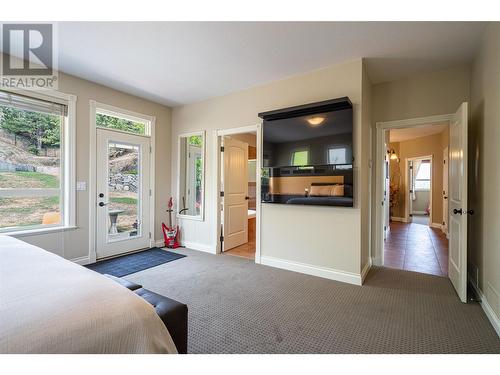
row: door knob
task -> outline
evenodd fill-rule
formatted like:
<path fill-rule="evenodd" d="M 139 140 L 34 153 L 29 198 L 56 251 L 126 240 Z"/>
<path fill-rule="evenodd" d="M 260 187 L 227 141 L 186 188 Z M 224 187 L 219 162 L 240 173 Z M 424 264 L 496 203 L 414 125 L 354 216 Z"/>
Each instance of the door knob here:
<path fill-rule="evenodd" d="M 465 214 L 473 215 L 474 214 L 474 210 L 471 209 L 471 210 L 464 211 Z"/>
<path fill-rule="evenodd" d="M 110 203 L 100 202 L 99 201 L 99 206 L 102 207 L 109 204 Z"/>
<path fill-rule="evenodd" d="M 247 195 L 245 198 L 245 200 L 249 200 L 250 199 Z"/>
<path fill-rule="evenodd" d="M 454 209 L 453 212 L 453 214 L 458 214 L 462 215 L 463 213 L 462 209 Z"/>

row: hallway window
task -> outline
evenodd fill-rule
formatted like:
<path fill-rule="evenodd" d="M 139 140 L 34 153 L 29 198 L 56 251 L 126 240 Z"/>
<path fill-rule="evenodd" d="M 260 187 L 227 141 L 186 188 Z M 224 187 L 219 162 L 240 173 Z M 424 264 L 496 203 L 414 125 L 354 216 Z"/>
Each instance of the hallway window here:
<path fill-rule="evenodd" d="M 430 161 L 426 160 L 425 160 L 420 163 L 415 179 L 415 190 L 420 191 L 426 191 L 430 190 L 431 172 L 430 165 Z"/>

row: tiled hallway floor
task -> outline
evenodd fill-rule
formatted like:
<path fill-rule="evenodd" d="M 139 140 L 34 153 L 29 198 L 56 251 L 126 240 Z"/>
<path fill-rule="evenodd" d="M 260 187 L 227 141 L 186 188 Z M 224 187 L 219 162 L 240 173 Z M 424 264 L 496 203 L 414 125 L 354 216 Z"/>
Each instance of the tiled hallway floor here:
<path fill-rule="evenodd" d="M 442 276 L 448 276 L 448 241 L 441 230 L 429 227 L 425 225 L 411 223 L 391 222 L 389 233 L 385 241 L 384 252 L 384 265 L 388 267 L 418 272 Z"/>

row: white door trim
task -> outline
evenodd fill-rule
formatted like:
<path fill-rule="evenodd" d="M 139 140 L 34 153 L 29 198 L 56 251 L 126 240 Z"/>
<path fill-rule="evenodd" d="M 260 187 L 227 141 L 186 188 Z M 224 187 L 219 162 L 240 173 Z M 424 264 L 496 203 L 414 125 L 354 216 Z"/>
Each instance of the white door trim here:
<path fill-rule="evenodd" d="M 384 245 L 383 234 L 384 216 L 383 204 L 384 182 L 384 163 L 386 152 L 384 145 L 384 140 L 385 131 L 392 129 L 442 124 L 444 122 L 450 123 L 455 114 L 440 115 L 400 120 L 376 123 L 376 157 L 375 178 L 376 182 L 375 191 L 375 208 L 376 206 L 375 219 L 375 244 L 374 252 L 372 255 L 372 261 L 374 265 L 383 266 L 383 253 Z"/>
<path fill-rule="evenodd" d="M 155 246 L 155 191 L 156 187 L 155 182 L 155 127 L 156 117 L 134 112 L 98 102 L 94 100 L 89 100 L 89 107 L 89 176 L 88 186 L 89 198 L 89 262 L 93 263 L 97 261 L 96 242 L 96 208 L 97 204 L 96 187 L 97 178 L 96 157 L 97 143 L 96 134 L 97 128 L 95 119 L 97 110 L 111 112 L 126 116 L 127 118 L 144 120 L 149 122 L 149 126 L 145 130 L 150 133 L 144 137 L 150 138 L 150 189 L 151 189 L 149 210 L 150 214 L 150 230 L 151 234 L 150 241 L 150 247 Z"/>
<path fill-rule="evenodd" d="M 213 229 L 216 241 L 216 254 L 221 254 L 221 244 L 219 240 L 221 233 L 221 219 L 220 210 L 221 200 L 220 196 L 221 178 L 221 159 L 220 155 L 221 137 L 227 135 L 232 135 L 252 132 L 256 132 L 257 159 L 256 164 L 256 244 L 255 263 L 261 264 L 261 198 L 260 200 L 261 192 L 260 174 L 262 163 L 262 122 L 254 125 L 225 129 L 214 130 L 213 134 L 215 147 L 213 157 L 213 163 L 216 167 L 216 173 L 214 173 L 213 185 L 214 189 L 212 199 L 215 209 L 213 214 L 215 226 Z"/>

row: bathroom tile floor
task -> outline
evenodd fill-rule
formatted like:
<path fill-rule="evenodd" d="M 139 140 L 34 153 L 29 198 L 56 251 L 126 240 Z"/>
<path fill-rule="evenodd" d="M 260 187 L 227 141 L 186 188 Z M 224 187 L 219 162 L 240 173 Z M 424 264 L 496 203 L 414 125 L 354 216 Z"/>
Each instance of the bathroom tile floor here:
<path fill-rule="evenodd" d="M 230 255 L 237 256 L 249 259 L 255 259 L 255 241 L 250 241 L 246 243 L 234 248 L 223 253 L 226 255 Z"/>

